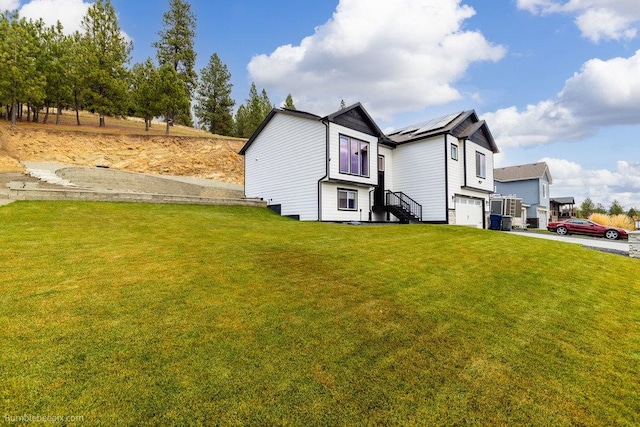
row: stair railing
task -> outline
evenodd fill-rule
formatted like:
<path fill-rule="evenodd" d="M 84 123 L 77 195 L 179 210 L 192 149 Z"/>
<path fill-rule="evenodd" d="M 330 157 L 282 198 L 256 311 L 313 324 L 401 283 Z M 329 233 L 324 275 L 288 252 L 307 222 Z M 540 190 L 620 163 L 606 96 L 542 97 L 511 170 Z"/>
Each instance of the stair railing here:
<path fill-rule="evenodd" d="M 387 191 L 385 195 L 385 201 L 387 206 L 394 206 L 399 208 L 411 216 L 419 221 L 422 221 L 422 205 L 417 202 L 402 192 L 397 192 Z"/>

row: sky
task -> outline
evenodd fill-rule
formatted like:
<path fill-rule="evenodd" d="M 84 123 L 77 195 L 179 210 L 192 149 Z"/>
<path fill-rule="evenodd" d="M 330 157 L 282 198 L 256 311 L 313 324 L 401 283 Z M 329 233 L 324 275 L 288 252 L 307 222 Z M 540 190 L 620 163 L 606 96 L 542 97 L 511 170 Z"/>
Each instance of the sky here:
<path fill-rule="evenodd" d="M 496 157 L 496 168 L 545 161 L 552 175 L 551 197 L 574 196 L 578 204 L 588 197 L 608 208 L 615 199 L 626 209 L 640 207 L 640 0 L 190 0 L 191 7 L 197 19 L 195 46 L 197 53 L 196 71 L 202 70 L 215 52 L 230 71 L 236 107 L 246 101 L 252 81 L 279 107 L 290 93 L 297 109 L 324 116 L 337 110 L 342 99 L 349 105 L 360 101 L 383 131 L 389 131 L 458 111 L 475 110 L 487 123 L 501 152 Z M 156 54 L 152 45 L 162 27 L 162 16 L 168 9 L 169 0 L 111 0 L 124 33 L 133 43 L 132 65 Z M 77 30 L 90 0 L 0 0 L 0 9 L 18 10 L 22 17 L 41 18 L 51 25 L 59 19 L 68 33 Z"/>

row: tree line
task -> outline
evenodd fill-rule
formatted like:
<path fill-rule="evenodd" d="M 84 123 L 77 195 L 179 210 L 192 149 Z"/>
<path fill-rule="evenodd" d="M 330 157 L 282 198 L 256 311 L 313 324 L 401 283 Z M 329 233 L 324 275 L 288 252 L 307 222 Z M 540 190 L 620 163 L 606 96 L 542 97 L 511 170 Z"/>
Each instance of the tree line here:
<path fill-rule="evenodd" d="M 613 215 L 625 215 L 633 219 L 640 217 L 640 210 L 632 207 L 627 210 L 616 200 L 614 200 L 608 210 L 600 203 L 595 203 L 587 196 L 576 210 L 575 214 L 579 217 L 586 218 L 595 213 Z"/>
<path fill-rule="evenodd" d="M 196 18 L 189 3 L 183 0 L 169 0 L 169 9 L 163 16 L 162 28 L 158 33 L 159 38 L 153 45 L 156 50 L 156 61 L 150 58 L 129 67 L 133 44 L 125 38 L 110 0 L 96 0 L 89 8 L 81 23 L 81 30 L 69 35 L 64 33 L 62 25 L 46 26 L 42 20 L 34 21 L 21 18 L 14 12 L 5 12 L 0 18 L 0 101 L 5 119 L 15 126 L 18 120 L 25 120 L 39 122 L 44 111 L 42 122 L 47 123 L 53 111 L 57 125 L 63 108 L 76 111 L 76 124 L 81 125 L 79 112 L 84 109 L 98 114 L 100 127 L 106 126 L 105 117 L 139 117 L 144 119 L 147 131 L 154 117 L 163 117 L 168 135 L 171 123 L 193 126 L 192 112 L 201 127 L 214 134 L 249 138 L 273 107 L 265 89 L 259 92 L 252 82 L 245 104 L 239 106 L 234 114 L 235 101 L 231 97 L 231 73 L 215 52 L 199 74 L 195 71 L 196 55 L 193 42 L 196 34 Z M 291 95 L 286 100 L 285 107 L 295 109 Z"/>

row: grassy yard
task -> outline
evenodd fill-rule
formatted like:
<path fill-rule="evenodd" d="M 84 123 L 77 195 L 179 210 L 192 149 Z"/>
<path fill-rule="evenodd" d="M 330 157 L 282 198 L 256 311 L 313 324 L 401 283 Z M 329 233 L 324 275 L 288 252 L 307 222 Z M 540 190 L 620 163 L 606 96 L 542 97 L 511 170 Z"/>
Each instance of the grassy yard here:
<path fill-rule="evenodd" d="M 357 226 L 293 222 L 254 208 L 124 204 L 19 202 L 0 208 L 0 330 L 3 336 L 0 357 L 0 416 L 81 416 L 88 425 L 229 424 L 247 425 L 427 424 L 639 425 L 640 410 L 640 261 L 566 244 L 470 228 L 422 225 L 398 226 Z"/>

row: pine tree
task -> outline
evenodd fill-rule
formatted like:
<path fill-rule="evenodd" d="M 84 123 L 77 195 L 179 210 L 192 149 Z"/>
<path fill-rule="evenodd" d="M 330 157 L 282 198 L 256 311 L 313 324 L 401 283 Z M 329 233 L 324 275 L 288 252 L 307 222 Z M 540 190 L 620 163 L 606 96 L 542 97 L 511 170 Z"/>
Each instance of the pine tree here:
<path fill-rule="evenodd" d="M 288 94 L 287 96 L 283 107 L 287 109 L 294 110 L 296 110 L 293 99 L 291 94 Z"/>
<path fill-rule="evenodd" d="M 164 113 L 166 121 L 166 134 L 169 135 L 170 123 L 170 118 L 175 116 L 176 112 L 183 111 L 189 108 L 190 100 L 188 88 L 184 82 L 180 77 L 171 64 L 165 64 L 159 68 L 157 77 L 155 90 L 158 107 Z"/>
<path fill-rule="evenodd" d="M 163 16 L 163 25 L 164 29 L 159 32 L 160 40 L 152 44 L 157 50 L 157 56 L 160 66 L 171 64 L 187 87 L 190 99 L 197 84 L 197 75 L 194 69 L 196 60 L 194 45 L 196 18 L 192 11 L 189 3 L 183 0 L 169 0 L 169 9 Z M 179 123 L 192 126 L 190 107 L 184 111 L 180 111 L 177 118 Z"/>
<path fill-rule="evenodd" d="M 82 27 L 85 32 L 83 37 L 85 61 L 85 75 L 87 82 L 84 94 L 88 107 L 100 113 L 100 128 L 105 126 L 104 115 L 122 115 L 126 109 L 127 77 L 127 70 L 125 66 L 129 61 L 129 56 L 132 49 L 131 44 L 125 41 L 118 23 L 114 8 L 109 0 L 97 0 L 88 10 L 82 22 Z"/>
<path fill-rule="evenodd" d="M 34 104 L 44 101 L 46 80 L 39 66 L 38 59 L 41 54 L 41 46 L 36 27 L 33 22 L 18 18 L 17 14 L 4 13 L 0 20 L 0 99 L 6 104 L 10 104 L 11 118 L 11 125 L 16 126 L 19 104 L 24 102 Z"/>
<path fill-rule="evenodd" d="M 624 210 L 623 208 L 617 200 L 614 200 L 611 205 L 609 210 L 609 214 L 612 215 L 617 215 L 624 214 Z"/>
<path fill-rule="evenodd" d="M 236 136 L 245 138 L 250 137 L 253 133 L 260 125 L 272 109 L 274 107 L 269 100 L 266 90 L 262 89 L 261 95 L 258 94 L 255 84 L 252 82 L 249 93 L 249 97 L 246 101 L 245 105 L 240 107 L 236 114 Z"/>
<path fill-rule="evenodd" d="M 231 76 L 225 64 L 222 63 L 217 54 L 213 53 L 207 66 L 201 70 L 199 83 L 196 97 L 197 103 L 195 107 L 196 116 L 199 122 L 206 127 L 209 132 L 222 135 L 230 135 L 233 127 L 233 122 L 232 109 L 236 102 L 231 97 L 232 84 L 230 82 Z"/>
<path fill-rule="evenodd" d="M 145 131 L 148 131 L 153 117 L 165 113 L 161 108 L 158 102 L 159 93 L 157 93 L 158 81 L 158 70 L 149 57 L 144 63 L 133 65 L 131 73 L 131 95 L 133 115 L 144 119 L 145 123 Z"/>
<path fill-rule="evenodd" d="M 593 202 L 590 197 L 588 197 L 581 203 L 580 208 L 580 213 L 583 218 L 587 218 L 593 213 L 594 213 L 596 208 Z"/>
<path fill-rule="evenodd" d="M 64 35 L 62 25 L 58 22 L 57 26 L 49 28 L 44 39 L 46 42 L 45 48 L 46 54 L 42 55 L 46 60 L 46 67 L 44 71 L 46 79 L 46 98 L 45 102 L 46 108 L 44 123 L 48 121 L 49 109 L 52 106 L 56 108 L 56 124 L 59 124 L 60 117 L 62 106 L 72 101 L 72 86 L 70 83 L 70 75 L 72 57 L 66 53 L 70 47 L 70 37 Z"/>

